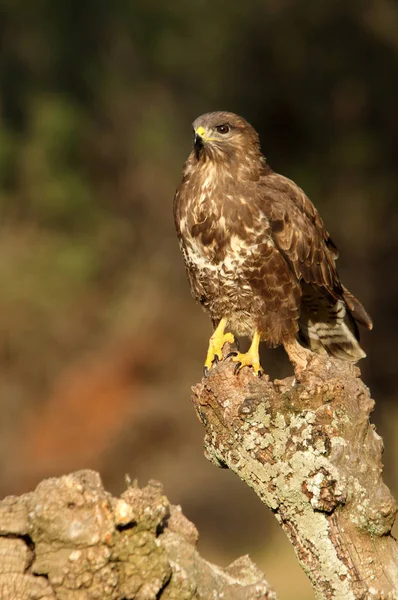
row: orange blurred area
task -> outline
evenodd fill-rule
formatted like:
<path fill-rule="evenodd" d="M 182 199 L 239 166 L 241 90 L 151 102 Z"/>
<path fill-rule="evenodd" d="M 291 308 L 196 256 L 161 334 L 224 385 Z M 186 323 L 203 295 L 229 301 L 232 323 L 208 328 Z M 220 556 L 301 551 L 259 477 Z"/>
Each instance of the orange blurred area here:
<path fill-rule="evenodd" d="M 397 174 L 398 6 L 386 0 L 344 3 L 256 0 L 250 3 L 159 3 L 143 0 L 126 3 L 105 3 L 92 0 L 32 0 L 21 9 L 19 3 L 3 0 L 0 6 L 0 324 L 0 494 L 20 494 L 33 488 L 40 479 L 87 467 L 98 469 L 111 492 L 122 492 L 126 472 L 143 486 L 150 479 L 160 479 L 171 502 L 178 504 L 199 529 L 201 553 L 223 565 L 248 552 L 262 568 L 282 599 L 293 600 L 312 598 L 309 584 L 297 565 L 293 550 L 260 500 L 231 473 L 214 468 L 203 456 L 203 432 L 190 403 L 190 389 L 201 377 L 211 324 L 190 296 L 173 224 L 172 201 L 191 142 L 191 122 L 202 112 L 224 109 L 240 113 L 258 129 L 269 164 L 301 185 L 319 209 L 340 252 L 339 269 L 346 286 L 361 299 L 374 319 L 374 331 L 363 334 L 363 345 L 369 357 L 359 364 L 376 401 L 374 420 L 385 442 L 385 481 L 397 493 L 398 484 L 396 466 L 398 414 L 395 402 L 397 364 L 398 282 L 395 265 L 398 247 Z M 278 378 L 292 373 L 283 351 L 263 349 L 262 361 L 265 371 Z"/>

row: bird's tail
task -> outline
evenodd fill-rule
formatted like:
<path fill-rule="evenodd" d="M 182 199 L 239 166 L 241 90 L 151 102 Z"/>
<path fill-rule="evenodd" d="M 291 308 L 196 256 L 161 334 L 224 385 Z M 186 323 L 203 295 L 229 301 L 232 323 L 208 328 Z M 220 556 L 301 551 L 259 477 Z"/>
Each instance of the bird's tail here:
<path fill-rule="evenodd" d="M 359 343 L 359 335 L 357 322 L 372 329 L 372 321 L 361 304 L 349 291 L 344 288 L 343 298 L 337 300 L 317 286 L 306 285 L 303 289 L 302 308 L 299 322 L 300 336 L 300 341 L 312 350 L 319 353 L 325 353 L 344 360 L 357 361 L 366 356 Z"/>

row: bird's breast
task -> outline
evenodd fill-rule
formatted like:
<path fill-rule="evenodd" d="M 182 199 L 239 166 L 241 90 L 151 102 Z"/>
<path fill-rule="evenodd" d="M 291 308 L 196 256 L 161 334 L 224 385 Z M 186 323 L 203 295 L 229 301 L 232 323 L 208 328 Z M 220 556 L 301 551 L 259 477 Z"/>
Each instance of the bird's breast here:
<path fill-rule="evenodd" d="M 231 276 L 246 265 L 250 265 L 260 254 L 265 254 L 265 248 L 273 243 L 271 238 L 258 237 L 249 231 L 242 235 L 227 227 L 225 222 L 225 218 L 221 217 L 217 223 L 213 223 L 213 228 L 207 229 L 203 223 L 194 225 L 184 238 L 184 246 L 183 251 L 186 261 L 200 271 L 209 271 L 216 272 L 221 276 Z"/>
<path fill-rule="evenodd" d="M 187 189 L 184 203 L 185 210 L 180 221 L 180 227 L 181 237 L 183 242 L 181 246 L 186 262 L 200 271 L 204 269 L 214 272 L 230 274 L 238 269 L 253 256 L 261 252 L 261 246 L 269 240 L 271 241 L 269 223 L 265 215 L 255 202 L 250 202 L 246 195 L 247 190 L 235 185 L 232 189 L 229 181 L 217 182 L 213 172 L 209 171 L 200 179 L 191 180 L 191 185 Z"/>

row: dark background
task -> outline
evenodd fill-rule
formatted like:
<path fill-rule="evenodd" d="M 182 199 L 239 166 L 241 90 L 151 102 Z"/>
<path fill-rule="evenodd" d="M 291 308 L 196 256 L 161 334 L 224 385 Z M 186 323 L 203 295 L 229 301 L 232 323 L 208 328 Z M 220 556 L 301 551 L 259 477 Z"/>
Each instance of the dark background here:
<path fill-rule="evenodd" d="M 345 284 L 362 300 L 374 319 L 374 331 L 362 337 L 368 358 L 360 363 L 364 378 L 377 401 L 374 420 L 385 440 L 386 481 L 397 492 L 398 410 L 395 403 L 397 352 L 397 278 L 398 8 L 393 0 L 338 0 L 196 1 L 44 0 L 0 0 L 0 434 L 0 494 L 21 493 L 32 488 L 41 478 L 85 467 L 99 469 L 112 492 L 121 492 L 125 472 L 143 484 L 150 478 L 162 480 L 167 494 L 200 528 L 202 553 L 223 565 L 249 551 L 284 598 L 304 599 L 312 596 L 288 544 L 257 497 L 230 473 L 215 468 L 202 457 L 202 430 L 189 401 L 190 387 L 200 378 L 211 324 L 190 296 L 172 222 L 172 200 L 191 141 L 191 121 L 203 112 L 226 109 L 244 115 L 260 132 L 264 152 L 273 168 L 297 181 L 318 207 L 342 254 L 338 265 Z M 292 370 L 280 349 L 263 353 L 264 370 L 281 377 Z"/>

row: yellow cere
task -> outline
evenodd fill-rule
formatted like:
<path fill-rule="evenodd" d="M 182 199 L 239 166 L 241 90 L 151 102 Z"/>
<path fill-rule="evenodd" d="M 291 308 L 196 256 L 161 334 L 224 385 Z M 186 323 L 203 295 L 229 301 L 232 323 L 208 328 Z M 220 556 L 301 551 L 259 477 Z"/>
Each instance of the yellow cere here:
<path fill-rule="evenodd" d="M 204 137 L 206 136 L 206 132 L 204 128 L 204 127 L 201 126 L 196 129 L 196 134 L 200 136 L 200 137 Z"/>

